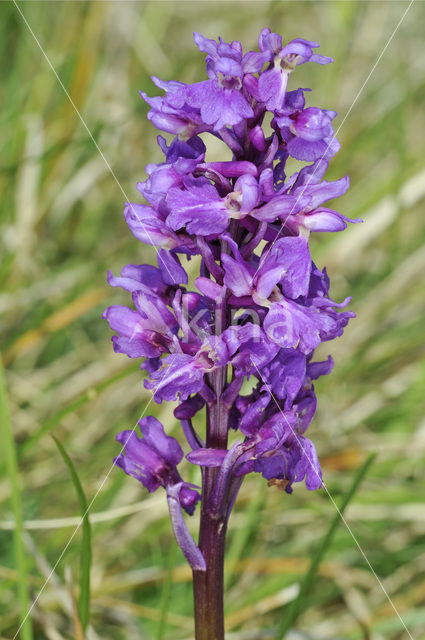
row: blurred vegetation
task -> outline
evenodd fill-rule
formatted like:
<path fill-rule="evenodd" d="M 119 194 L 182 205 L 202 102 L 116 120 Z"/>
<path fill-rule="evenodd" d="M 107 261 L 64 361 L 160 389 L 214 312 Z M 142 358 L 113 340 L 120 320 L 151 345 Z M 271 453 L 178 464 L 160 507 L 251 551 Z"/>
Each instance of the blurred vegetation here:
<path fill-rule="evenodd" d="M 82 639 L 76 615 L 82 531 L 77 532 L 57 564 L 79 521 L 79 505 L 73 484 L 48 431 L 52 431 L 64 445 L 76 469 L 92 510 L 91 622 L 86 640 L 186 639 L 192 636 L 190 574 L 171 536 L 163 495 L 148 496 L 136 483 L 109 465 L 116 450 L 114 433 L 133 426 L 149 400 L 137 364 L 112 353 L 109 329 L 99 316 L 107 305 L 127 302 L 127 296 L 104 283 L 108 267 L 117 272 L 125 263 L 154 261 L 154 252 L 135 242 L 121 217 L 124 199 L 137 200 L 136 182 L 144 177 L 144 165 L 161 159 L 139 90 L 155 93 L 149 75 L 191 82 L 204 77 L 203 58 L 191 42 L 194 29 L 212 38 L 240 39 L 245 48 L 255 47 L 259 31 L 267 25 L 288 39 L 302 37 L 318 41 L 336 63 L 325 67 L 303 65 L 291 79 L 291 87 L 311 87 L 310 104 L 339 110 L 339 126 L 408 5 L 404 2 L 263 2 L 20 2 L 22 12 L 109 164 L 108 168 L 14 4 L 0 3 L 0 169 L 1 213 L 0 320 L 10 413 L 15 438 L 22 506 L 13 501 L 1 449 L 0 494 L 0 638 L 14 638 L 19 625 L 19 599 L 26 576 L 15 567 L 12 529 L 17 507 L 23 511 L 22 540 L 28 557 L 26 585 L 32 602 L 52 574 L 30 614 L 35 640 Z M 424 473 L 425 453 L 424 384 L 425 158 L 425 57 L 423 45 L 424 2 L 414 3 L 340 130 L 342 149 L 329 170 L 329 180 L 350 174 L 352 188 L 337 205 L 348 216 L 361 216 L 365 222 L 337 235 L 315 237 L 312 250 L 318 264 L 328 266 L 335 300 L 351 294 L 358 317 L 330 350 L 337 361 L 333 375 L 318 382 L 319 410 L 310 431 L 323 461 L 326 482 L 333 499 L 341 501 L 368 452 L 377 451 L 377 458 L 346 514 L 348 524 L 415 640 L 425 639 L 425 536 Z M 229 639 L 271 639 L 282 618 L 283 607 L 291 602 L 336 510 L 325 492 L 310 493 L 299 486 L 290 498 L 255 477 L 245 482 L 230 526 L 226 606 Z M 399 640 L 409 637 L 346 527 L 341 524 L 302 608 L 291 640 Z M 154 412 L 174 434 L 177 430 L 171 407 L 149 405 L 148 412 Z"/>

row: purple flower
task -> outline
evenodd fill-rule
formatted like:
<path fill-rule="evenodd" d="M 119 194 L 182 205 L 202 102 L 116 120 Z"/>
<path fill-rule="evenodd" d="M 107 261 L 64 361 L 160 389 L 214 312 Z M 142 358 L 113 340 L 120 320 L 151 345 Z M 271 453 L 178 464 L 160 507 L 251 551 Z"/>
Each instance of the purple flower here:
<path fill-rule="evenodd" d="M 138 422 L 143 437 L 139 438 L 134 431 L 123 431 L 117 435 L 117 439 L 123 446 L 123 451 L 114 460 L 115 465 L 121 467 L 127 474 L 137 479 L 150 492 L 155 492 L 161 485 L 166 490 L 171 522 L 176 539 L 190 565 L 195 570 L 206 570 L 205 561 L 199 549 L 187 529 L 182 513 L 182 509 L 190 515 L 194 513 L 200 495 L 191 484 L 183 482 L 176 468 L 183 457 L 183 452 L 176 439 L 166 435 L 161 423 L 153 417 L 145 417 Z"/>
<path fill-rule="evenodd" d="M 224 283 L 236 297 L 252 296 L 252 300 L 259 305 L 270 306 L 269 300 L 278 284 L 285 295 L 294 299 L 307 294 L 308 290 L 311 266 L 311 260 L 307 240 L 302 237 L 285 237 L 278 240 L 271 245 L 265 247 L 258 265 L 248 263 L 243 260 L 239 252 L 235 249 L 235 259 L 226 254 L 222 254 L 222 260 L 225 270 Z"/>
<path fill-rule="evenodd" d="M 280 349 L 275 358 L 261 369 L 261 377 L 278 400 L 285 400 L 285 406 L 290 407 L 294 401 L 304 383 L 306 372 L 306 356 L 298 349 Z"/>
<path fill-rule="evenodd" d="M 167 286 L 162 277 L 161 270 L 151 265 L 138 265 L 128 264 L 121 271 L 121 275 L 117 277 L 113 275 L 109 270 L 107 280 L 110 286 L 115 287 L 120 287 L 132 293 L 138 290 L 150 291 L 160 296 L 164 296 L 167 290 Z"/>
<path fill-rule="evenodd" d="M 199 108 L 203 121 L 218 130 L 227 125 L 236 125 L 242 120 L 254 116 L 253 111 L 242 91 L 244 71 L 244 63 L 242 53 L 242 48 L 239 42 L 226 43 L 220 38 L 218 43 L 208 39 L 195 32 L 194 38 L 197 45 L 200 50 L 207 53 L 206 61 L 209 80 L 187 86 L 184 92 L 184 100 L 190 107 Z"/>
<path fill-rule="evenodd" d="M 167 97 L 157 97 L 151 98 L 144 92 L 140 91 L 140 95 L 151 108 L 147 116 L 154 126 L 160 130 L 179 136 L 184 140 L 189 140 L 193 136 L 208 130 L 212 128 L 204 122 L 201 115 L 198 110 L 184 105 L 179 108 L 174 107 L 168 102 Z M 161 88 L 165 88 L 162 82 L 153 77 L 154 82 Z M 180 88 L 177 84 L 177 92 Z M 182 83 L 181 87 L 185 87 Z"/>
<path fill-rule="evenodd" d="M 171 229 L 179 230 L 186 226 L 187 233 L 208 236 L 213 235 L 217 236 L 227 228 L 229 215 L 226 207 L 214 186 L 204 177 L 186 179 L 183 184 L 186 189 L 172 188 L 168 191 L 167 204 L 171 212 L 167 218 L 167 223 Z"/>
<path fill-rule="evenodd" d="M 238 124 L 241 120 L 252 117 L 254 113 L 243 92 L 243 81 L 244 73 L 252 68 L 249 59 L 243 60 L 240 42 L 225 43 L 221 38 L 218 43 L 204 37 L 196 32 L 193 37 L 199 49 L 207 54 L 206 61 L 209 80 L 189 85 L 178 83 L 166 83 L 156 78 L 152 78 L 157 85 L 167 91 L 166 98 L 159 101 L 149 98 L 143 93 L 142 97 L 151 104 L 152 110 L 149 116 L 156 126 L 171 133 L 182 135 L 187 138 L 213 126 L 215 130 Z"/>
<path fill-rule="evenodd" d="M 259 185 L 254 176 L 250 173 L 238 177 L 232 191 L 228 191 L 223 198 L 216 189 L 206 177 L 188 178 L 183 179 L 182 184 L 183 188 L 173 187 L 169 189 L 166 202 L 171 212 L 168 216 L 166 222 L 171 229 L 178 230 L 184 227 L 189 234 L 216 237 L 227 229 L 230 219 L 239 219 L 247 216 L 258 203 L 259 195 Z M 218 168 L 227 171 L 231 171 L 231 167 L 222 167 L 223 163 Z M 213 167 L 209 166 L 210 172 Z M 229 165 L 238 163 L 228 163 Z"/>
<path fill-rule="evenodd" d="M 262 474 L 270 483 L 281 487 L 288 493 L 292 493 L 292 483 L 305 480 L 307 489 L 311 490 L 315 490 L 321 487 L 322 483 L 322 474 L 320 465 L 314 445 L 310 440 L 299 435 L 292 443 L 291 446 L 283 447 L 273 456 L 260 458 L 254 462 L 254 470 Z"/>
<path fill-rule="evenodd" d="M 144 182 L 138 182 L 137 187 L 144 197 L 155 209 L 159 209 L 169 190 L 173 187 L 182 186 L 184 177 L 191 174 L 196 168 L 198 164 L 202 163 L 204 159 L 204 153 L 201 153 L 195 157 L 186 157 L 182 155 L 173 161 L 157 165 L 147 165 L 146 170 L 149 175 L 148 179 Z M 180 149 L 179 150 L 182 154 L 190 149 Z"/>
<path fill-rule="evenodd" d="M 166 488 L 183 482 L 177 470 L 177 466 L 183 458 L 183 452 L 177 440 L 165 434 L 162 424 L 156 418 L 149 416 L 138 421 L 142 438 L 139 438 L 135 431 L 124 431 L 118 434 L 116 439 L 123 445 L 124 453 L 120 453 L 114 460 L 115 464 L 123 469 L 127 475 L 131 475 L 141 482 L 151 493 L 157 490 L 159 486 Z M 183 507 L 191 516 L 199 499 L 198 492 L 183 483 L 179 491 L 183 498 Z"/>
<path fill-rule="evenodd" d="M 132 358 L 138 358 L 143 357 L 152 358 L 157 357 L 168 350 L 172 340 L 162 333 L 151 328 L 152 326 L 150 322 L 143 318 L 136 312 L 124 306 L 114 305 L 105 310 L 103 318 L 107 319 L 112 330 L 116 331 L 119 335 L 112 338 L 114 349 L 117 353 L 124 353 Z"/>
<path fill-rule="evenodd" d="M 297 179 L 297 174 L 293 179 L 293 185 L 289 185 L 288 191 L 275 193 L 265 204 L 257 209 L 253 213 L 257 219 L 269 222 L 278 217 L 288 231 L 297 235 L 304 229 L 308 232 L 314 231 L 319 232 L 334 232 L 344 230 L 347 226 L 347 222 L 356 223 L 361 222 L 361 218 L 351 219 L 336 211 L 322 206 L 327 201 L 343 195 L 349 187 L 349 180 L 347 176 L 334 182 L 323 181 L 319 182 L 315 180 L 314 170 L 307 174 L 306 180 L 300 184 Z"/>
<path fill-rule="evenodd" d="M 178 396 L 183 400 L 187 399 L 191 394 L 199 392 L 202 388 L 204 375 L 208 368 L 208 362 L 206 358 L 201 358 L 197 359 L 193 356 L 185 354 L 173 354 L 162 360 L 162 367 L 160 368 L 151 375 L 150 380 L 145 381 L 145 387 L 154 391 L 154 399 L 158 402 L 175 400 Z"/>
<path fill-rule="evenodd" d="M 267 109 L 271 111 L 279 110 L 284 102 L 289 75 L 295 70 L 296 66 L 309 61 L 321 64 L 327 64 L 334 61 L 330 58 L 314 54 L 312 49 L 319 47 L 317 43 L 301 39 L 294 39 L 287 46 L 282 46 L 281 36 L 270 32 L 270 29 L 263 29 L 259 39 L 259 46 L 261 51 L 265 53 L 270 63 L 270 68 L 260 75 L 258 86 L 258 99 L 265 103 Z"/>
<path fill-rule="evenodd" d="M 140 241 L 144 243 L 169 249 L 180 247 L 182 243 L 176 234 L 166 225 L 164 217 L 160 212 L 148 206 L 135 203 L 127 203 L 124 212 L 125 219 L 133 235 Z"/>
<path fill-rule="evenodd" d="M 325 111 L 314 107 L 310 107 L 301 111 L 297 111 L 289 116 L 284 116 L 276 117 L 276 122 L 280 128 L 282 136 L 286 143 L 286 148 L 290 156 L 298 160 L 312 162 L 318 159 L 333 157 L 339 150 L 340 146 L 338 142 L 334 137 L 334 132 L 331 122 L 336 115 L 336 111 Z"/>
<path fill-rule="evenodd" d="M 242 326 L 232 326 L 225 330 L 221 336 L 209 336 L 199 347 L 193 355 L 182 353 L 173 354 L 163 359 L 161 368 L 157 369 L 145 383 L 146 388 L 154 390 L 154 399 L 158 402 L 174 400 L 178 397 L 182 400 L 186 400 L 191 394 L 195 394 L 201 391 L 205 384 L 205 374 L 211 373 L 230 364 L 234 367 L 235 375 L 246 374 L 246 367 L 252 368 L 254 360 L 259 367 L 275 355 L 276 347 L 270 344 L 271 350 L 265 344 L 267 340 L 260 327 L 248 323 Z"/>
<path fill-rule="evenodd" d="M 312 490 L 318 489 L 322 484 L 322 474 L 315 447 L 311 441 L 297 432 L 297 413 L 280 411 L 266 421 L 256 432 L 252 431 L 243 443 L 236 443 L 232 449 L 228 452 L 218 449 L 199 448 L 187 455 L 188 460 L 194 464 L 206 467 L 221 467 L 221 475 L 227 461 L 230 457 L 233 476 L 239 477 L 254 471 L 260 473 L 273 484 L 280 486 L 288 493 L 292 493 L 292 483 L 305 480 L 307 489 Z"/>

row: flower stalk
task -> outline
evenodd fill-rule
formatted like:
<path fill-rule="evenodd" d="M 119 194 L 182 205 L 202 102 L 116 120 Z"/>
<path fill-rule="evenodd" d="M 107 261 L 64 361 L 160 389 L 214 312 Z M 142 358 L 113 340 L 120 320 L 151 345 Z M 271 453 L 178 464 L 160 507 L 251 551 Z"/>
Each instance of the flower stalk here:
<path fill-rule="evenodd" d="M 194 612 L 195 624 L 195 634 L 196 640 L 224 640 L 223 584 L 224 580 L 224 560 L 226 531 L 227 527 L 226 517 L 214 518 L 209 514 L 207 507 L 208 497 L 205 491 L 201 510 L 199 540 L 199 547 L 206 561 L 206 571 L 193 571 Z M 203 492 L 207 486 L 214 486 L 215 469 L 207 469 L 204 475 Z"/>
<path fill-rule="evenodd" d="M 148 179 L 136 186 L 148 204 L 126 203 L 124 217 L 135 238 L 157 248 L 157 266 L 128 264 L 118 277 L 108 273 L 108 283 L 131 292 L 134 308 L 114 305 L 103 313 L 115 334 L 112 339 L 115 352 L 142 359 L 146 385 L 156 402 L 178 401 L 173 415 L 180 421 L 188 450 L 186 460 L 200 468 L 201 487 L 184 481 L 177 468 L 185 454 L 176 439 L 167 435 L 162 424 L 152 416 L 139 420 L 141 438 L 135 430 L 122 432 L 116 437 L 123 447 L 114 462 L 151 492 L 162 486 L 166 492 L 174 535 L 193 572 L 196 640 L 224 640 L 223 599 L 223 572 L 226 530 L 232 508 L 244 477 L 253 471 L 291 495 L 295 483 L 304 481 L 309 491 L 322 487 L 321 468 L 313 442 L 305 436 L 317 408 L 313 380 L 332 371 L 333 359 L 315 363 L 313 354 L 320 343 L 340 336 L 354 312 L 342 310 L 351 299 L 338 303 L 330 299 L 328 274 L 315 265 L 309 251 L 310 232 L 337 232 L 354 221 L 323 205 L 348 190 L 348 176 L 334 182 L 323 180 L 328 164 L 340 147 L 332 128 L 335 111 L 306 106 L 305 89 L 287 90 L 288 81 L 298 65 L 311 61 L 324 66 L 333 60 L 313 52 L 318 43 L 297 39 L 284 46 L 280 37 L 266 29 L 259 36 L 259 50 L 243 54 L 240 42 L 211 41 L 196 33 L 194 42 L 206 55 L 208 79 L 191 85 L 152 78 L 165 95 L 152 98 L 140 92 L 150 107 L 148 118 L 159 129 L 174 136 L 169 144 L 161 135 L 157 139 L 166 159 L 162 164 L 146 166 Z M 208 133 L 226 144 L 233 159 L 210 163 L 203 137 Z M 200 535 L 197 544 L 186 527 L 185 514 L 192 516 L 200 499 Z M 192 291 L 184 264 L 194 256 L 200 256 L 200 271 Z M 191 419 L 205 409 L 206 434 L 199 434 Z M 306 163 L 299 171 L 287 176 L 290 158 Z"/>

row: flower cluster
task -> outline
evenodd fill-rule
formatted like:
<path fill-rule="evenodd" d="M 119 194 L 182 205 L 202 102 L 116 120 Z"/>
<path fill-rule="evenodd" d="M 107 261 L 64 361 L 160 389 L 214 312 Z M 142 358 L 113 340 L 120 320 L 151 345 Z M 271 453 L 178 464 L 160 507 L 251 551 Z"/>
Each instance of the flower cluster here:
<path fill-rule="evenodd" d="M 148 179 L 136 185 L 147 204 L 126 203 L 124 217 L 132 233 L 140 241 L 157 247 L 157 265 L 126 265 L 118 277 L 108 273 L 108 283 L 131 292 L 134 308 L 111 306 L 103 313 L 116 335 L 112 338 L 115 351 L 133 358 L 144 358 L 142 367 L 148 374 L 145 384 L 157 402 L 178 400 L 174 415 L 179 419 L 191 450 L 186 459 L 210 472 L 202 497 L 211 515 L 227 517 L 244 475 L 255 471 L 290 494 L 293 484 L 304 480 L 308 489 L 317 489 L 322 483 L 321 469 L 313 443 L 305 435 L 317 408 L 313 381 L 332 370 L 333 361 L 313 362 L 314 350 L 322 343 L 341 335 L 353 312 L 339 310 L 347 305 L 350 298 L 338 304 L 329 297 L 329 277 L 311 259 L 308 241 L 310 232 L 335 232 L 346 228 L 348 218 L 324 204 L 345 193 L 349 185 L 348 176 L 333 182 L 323 180 L 329 161 L 339 149 L 332 125 L 335 111 L 306 106 L 305 89 L 287 91 L 288 78 L 298 65 L 310 62 L 326 65 L 333 60 L 313 52 L 318 44 L 298 38 L 283 46 L 280 36 L 265 29 L 259 37 L 259 50 L 243 54 L 240 42 L 213 41 L 195 33 L 195 43 L 205 55 L 208 79 L 191 85 L 152 78 L 165 95 L 152 98 L 140 93 L 150 107 L 148 117 L 159 130 L 175 136 L 168 142 L 160 135 L 157 141 L 165 156 L 164 163 L 147 166 Z M 192 515 L 199 496 L 194 486 L 183 482 L 176 468 L 184 455 L 176 440 L 166 435 L 160 422 L 151 417 L 140 421 L 142 440 L 133 432 L 122 432 L 117 438 L 124 448 L 115 463 L 140 481 L 150 491 L 165 486 L 176 536 L 191 565 L 202 568 L 202 556 L 184 526 L 180 508 Z M 209 162 L 204 140 L 207 133 L 221 140 L 229 147 L 233 159 Z M 207 406 L 206 443 L 193 427 L 192 418 Z M 196 255 L 201 265 L 190 290 L 187 269 Z M 292 175 L 287 175 L 290 158 L 308 163 Z M 227 443 L 231 429 L 239 434 L 232 447 Z"/>

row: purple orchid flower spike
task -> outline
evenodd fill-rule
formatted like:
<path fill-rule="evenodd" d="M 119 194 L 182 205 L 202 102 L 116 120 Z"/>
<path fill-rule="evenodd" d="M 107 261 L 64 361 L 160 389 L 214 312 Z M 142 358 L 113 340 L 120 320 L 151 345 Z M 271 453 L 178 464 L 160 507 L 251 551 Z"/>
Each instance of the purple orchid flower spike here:
<path fill-rule="evenodd" d="M 158 265 L 128 264 L 118 276 L 108 272 L 108 284 L 131 293 L 131 306 L 112 305 L 103 313 L 113 332 L 113 350 L 139 360 L 155 402 L 176 401 L 174 416 L 181 424 L 187 462 L 201 469 L 202 489 L 184 480 L 177 469 L 185 454 L 177 440 L 166 434 L 161 423 L 152 416 L 139 421 L 141 437 L 134 431 L 124 431 L 116 437 L 123 447 L 114 463 L 152 492 L 164 487 L 175 539 L 193 570 L 196 640 L 224 640 L 223 601 L 223 570 L 225 539 L 230 514 L 245 476 L 255 472 L 271 485 L 291 495 L 300 482 L 311 492 L 322 487 L 322 471 L 315 445 L 307 435 L 317 409 L 314 380 L 331 372 L 334 360 L 314 361 L 314 353 L 321 343 L 339 337 L 354 313 L 345 309 L 351 298 L 339 303 L 330 298 L 328 274 L 312 261 L 309 242 L 311 232 L 341 232 L 353 220 L 324 205 L 348 191 L 348 176 L 329 183 L 325 177 L 329 162 L 341 148 L 334 134 L 335 111 L 307 105 L 308 88 L 286 88 L 297 67 L 309 61 L 325 65 L 333 60 L 313 52 L 319 44 L 298 38 L 284 45 L 280 36 L 264 28 L 259 39 L 259 51 L 243 52 L 240 42 L 213 41 L 195 32 L 195 44 L 206 56 L 206 78 L 194 84 L 152 78 L 164 95 L 153 97 L 140 93 L 150 107 L 148 118 L 156 128 L 175 137 L 170 140 L 156 138 L 165 161 L 146 165 L 147 178 L 136 186 L 145 201 L 125 204 L 124 217 L 133 235 L 141 242 L 156 248 Z M 232 156 L 210 162 L 208 155 L 208 135 L 227 146 Z M 192 516 L 201 498 L 198 545 L 186 527 L 185 514 Z M 198 414 L 206 410 L 206 433 L 198 433 Z M 307 163 L 291 176 L 289 159 Z"/>

